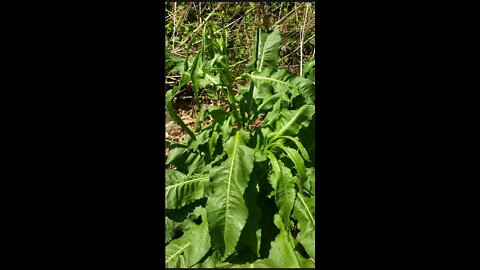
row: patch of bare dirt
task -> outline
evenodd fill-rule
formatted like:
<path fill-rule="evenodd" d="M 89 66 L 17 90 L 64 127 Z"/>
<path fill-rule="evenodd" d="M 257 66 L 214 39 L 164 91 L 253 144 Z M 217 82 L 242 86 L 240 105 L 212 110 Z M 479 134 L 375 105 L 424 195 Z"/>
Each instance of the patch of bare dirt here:
<path fill-rule="evenodd" d="M 183 121 L 192 131 L 196 129 L 196 125 L 195 121 L 199 113 L 198 107 L 195 104 L 193 91 L 190 85 L 188 85 L 183 89 L 174 97 L 173 104 L 173 108 L 177 114 Z M 181 143 L 185 138 L 187 134 L 183 129 L 172 120 L 167 112 L 165 112 L 165 137 L 167 141 Z M 200 102 L 202 106 L 214 105 L 223 108 L 227 110 L 228 106 L 220 101 L 210 98 L 205 94 L 206 90 L 202 89 L 199 94 L 200 98 Z M 202 125 L 208 124 L 212 122 L 211 118 L 202 121 Z M 168 148 L 165 148 L 165 155 L 168 156 Z"/>

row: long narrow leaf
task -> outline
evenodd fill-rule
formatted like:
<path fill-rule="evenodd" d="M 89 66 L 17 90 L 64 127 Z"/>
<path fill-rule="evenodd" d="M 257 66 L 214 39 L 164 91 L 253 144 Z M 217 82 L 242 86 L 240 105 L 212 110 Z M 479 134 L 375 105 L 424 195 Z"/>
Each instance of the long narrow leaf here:
<path fill-rule="evenodd" d="M 308 126 L 308 124 L 311 120 L 315 111 L 315 107 L 312 105 L 305 105 L 300 108 L 296 110 L 289 110 L 285 109 L 280 112 L 280 116 L 276 124 L 276 129 L 273 137 L 271 141 L 275 140 L 279 137 L 283 135 L 297 135 L 299 131 L 302 126 Z"/>
<path fill-rule="evenodd" d="M 297 147 L 300 151 L 301 154 L 305 160 L 309 161 L 309 158 L 307 150 L 304 147 L 300 141 L 296 138 L 289 136 L 281 136 L 277 138 L 280 139 L 287 139 L 295 143 Z"/>
<path fill-rule="evenodd" d="M 293 162 L 298 173 L 300 177 L 300 181 L 301 185 L 300 188 L 303 189 L 303 184 L 304 186 L 305 181 L 307 181 L 307 177 L 306 170 L 303 159 L 297 151 L 289 147 L 276 143 L 273 145 L 282 149 Z"/>
<path fill-rule="evenodd" d="M 315 197 L 308 197 L 300 193 L 297 196 L 292 215 L 294 219 L 298 220 L 298 227 L 300 232 L 298 234 L 298 239 L 309 255 L 309 256 L 315 260 Z"/>
<path fill-rule="evenodd" d="M 183 121 L 176 113 L 173 108 L 172 99 L 173 101 L 173 94 L 172 90 L 168 90 L 165 96 L 165 97 L 167 108 L 167 110 L 172 120 L 177 124 L 184 130 L 193 138 L 196 139 L 195 135 L 194 134 L 186 125 Z"/>
<path fill-rule="evenodd" d="M 253 263 L 251 267 L 258 268 L 314 268 L 315 266 L 312 262 L 304 258 L 295 250 L 293 245 L 289 238 L 290 238 L 289 233 L 285 230 L 284 225 L 280 216 L 277 213 L 274 217 L 275 225 L 280 229 L 280 233 L 272 244 L 271 250 L 268 258 L 259 260 Z"/>
<path fill-rule="evenodd" d="M 289 226 L 290 215 L 294 205 L 296 193 L 293 180 L 292 175 L 290 171 L 282 162 L 278 160 L 272 152 L 268 151 L 268 156 L 271 162 L 272 166 L 272 170 L 273 174 L 269 178 L 271 184 L 274 185 L 275 193 L 275 200 L 278 207 L 280 215 L 283 219 L 283 223 L 287 226 Z M 271 181 L 270 178 L 274 178 Z"/>
<path fill-rule="evenodd" d="M 192 266 L 202 259 L 203 256 L 207 253 L 211 246 L 210 242 L 210 238 L 208 230 L 208 223 L 205 221 L 200 225 L 193 224 L 185 233 L 182 237 L 171 241 L 166 247 L 165 254 L 166 255 L 165 260 L 166 268 L 187 268 Z"/>
<path fill-rule="evenodd" d="M 192 87 L 194 94 L 194 98 L 199 110 L 201 108 L 200 104 L 199 95 L 199 74 L 201 70 L 200 66 L 201 66 L 199 62 L 200 62 L 202 55 L 201 51 L 195 58 L 195 59 L 192 65 L 191 76 L 192 83 Z"/>

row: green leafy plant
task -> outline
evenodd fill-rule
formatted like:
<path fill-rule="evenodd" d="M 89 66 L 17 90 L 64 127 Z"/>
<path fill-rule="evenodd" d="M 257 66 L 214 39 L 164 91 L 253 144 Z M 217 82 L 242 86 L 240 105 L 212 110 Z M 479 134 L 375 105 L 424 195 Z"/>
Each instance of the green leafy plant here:
<path fill-rule="evenodd" d="M 170 151 L 166 162 L 177 169 L 166 169 L 166 255 L 165 262 L 167 268 L 221 268 L 238 267 L 315 268 L 315 199 L 314 136 L 315 98 L 314 73 L 310 72 L 314 64 L 305 69 L 304 77 L 297 76 L 286 70 L 277 69 L 280 58 L 281 37 L 278 27 L 270 32 L 257 29 L 251 60 L 243 74 L 233 79 L 226 54 L 226 36 L 225 32 L 217 39 L 208 23 L 203 28 L 201 49 L 193 59 L 186 57 L 183 63 L 177 63 L 182 75 L 179 83 L 166 93 L 167 109 L 172 119 L 189 134 L 183 143 L 169 143 Z M 192 132 L 173 111 L 173 96 L 188 83 L 192 84 L 198 109 L 197 128 Z M 214 106 L 203 106 L 199 101 L 199 87 L 206 88 L 220 99 L 224 96 L 230 110 Z M 247 80 L 247 84 L 234 89 L 234 83 Z M 201 125 L 204 119 L 210 119 L 212 123 Z"/>

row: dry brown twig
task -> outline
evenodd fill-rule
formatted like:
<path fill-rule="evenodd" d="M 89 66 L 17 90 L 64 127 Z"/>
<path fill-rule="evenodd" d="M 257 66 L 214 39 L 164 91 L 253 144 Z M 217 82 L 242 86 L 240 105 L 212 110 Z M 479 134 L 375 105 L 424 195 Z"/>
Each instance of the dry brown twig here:
<path fill-rule="evenodd" d="M 188 39 L 189 41 L 193 35 L 200 30 L 203 26 L 216 11 L 218 9 L 223 5 L 223 3 L 219 3 L 214 9 L 205 19 L 202 23 L 199 23 L 198 27 L 189 34 L 178 46 L 176 51 L 178 51 L 178 48 L 182 46 L 187 43 Z M 173 51 L 175 51 L 174 49 Z"/>

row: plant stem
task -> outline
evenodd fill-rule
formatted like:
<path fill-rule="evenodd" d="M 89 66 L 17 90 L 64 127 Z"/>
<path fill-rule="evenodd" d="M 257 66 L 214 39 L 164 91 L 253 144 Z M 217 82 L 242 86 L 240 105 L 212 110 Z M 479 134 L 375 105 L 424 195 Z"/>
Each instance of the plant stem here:
<path fill-rule="evenodd" d="M 307 3 L 305 10 L 304 23 L 301 30 L 301 34 L 300 49 L 300 76 L 303 76 L 303 46 L 304 34 L 306 22 L 307 21 L 308 9 L 309 5 Z"/>

